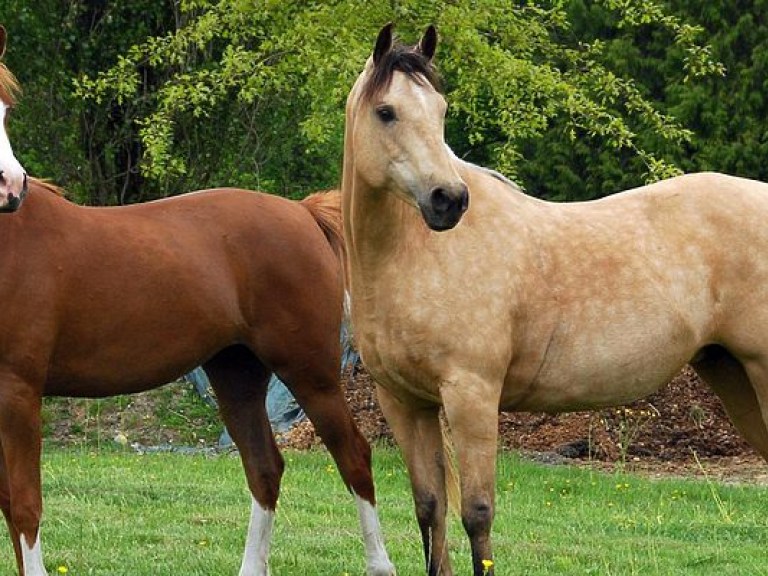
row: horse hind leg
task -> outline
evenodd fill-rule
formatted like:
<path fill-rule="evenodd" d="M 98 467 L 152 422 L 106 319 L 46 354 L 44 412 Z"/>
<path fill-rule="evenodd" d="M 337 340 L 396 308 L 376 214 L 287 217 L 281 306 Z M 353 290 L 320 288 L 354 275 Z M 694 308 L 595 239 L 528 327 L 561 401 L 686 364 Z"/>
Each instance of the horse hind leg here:
<path fill-rule="evenodd" d="M 265 401 L 270 373 L 258 359 L 245 347 L 238 346 L 226 349 L 205 364 L 204 368 L 216 394 L 221 415 L 239 451 L 247 482 L 253 499 L 247 538 L 239 576 L 269 576 L 268 562 L 274 518 L 284 463 L 274 439 L 265 406 Z"/>
<path fill-rule="evenodd" d="M 371 449 L 355 424 L 339 384 L 338 354 L 316 354 L 317 347 L 306 347 L 313 352 L 301 354 L 302 347 L 294 350 L 294 361 L 289 365 L 284 363 L 277 373 L 288 387 L 313 424 L 318 434 L 334 459 L 343 481 L 355 497 L 365 547 L 368 576 L 394 576 L 395 569 L 388 556 L 384 544 L 377 512 L 371 462 Z"/>
<path fill-rule="evenodd" d="M 752 374 L 748 374 L 744 365 L 725 348 L 718 346 L 711 346 L 703 350 L 701 356 L 691 363 L 698 375 L 703 379 L 722 401 L 725 409 L 734 425 L 748 442 L 764 459 L 768 460 L 768 427 L 766 427 L 766 418 L 768 414 L 768 374 L 762 375 L 758 366 L 751 367 Z M 762 410 L 755 385 L 762 386 L 762 393 L 764 398 Z"/>

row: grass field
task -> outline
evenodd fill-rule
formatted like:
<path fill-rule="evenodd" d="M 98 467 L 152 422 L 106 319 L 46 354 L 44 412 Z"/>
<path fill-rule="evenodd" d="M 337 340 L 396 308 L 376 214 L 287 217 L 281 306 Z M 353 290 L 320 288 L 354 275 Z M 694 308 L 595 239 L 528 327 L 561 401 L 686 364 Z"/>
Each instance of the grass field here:
<path fill-rule="evenodd" d="M 494 528 L 497 574 L 524 575 L 594 574 L 607 575 L 763 575 L 768 573 L 768 488 L 716 485 L 701 481 L 650 480 L 628 475 L 602 473 L 582 468 L 539 466 L 505 453 L 500 459 L 497 489 L 497 514 Z M 237 575 L 250 505 L 238 458 L 232 455 L 198 456 L 175 454 L 140 455 L 130 452 L 46 447 L 43 464 L 45 512 L 42 537 L 47 566 L 51 574 L 86 575 Z M 272 553 L 272 575 L 333 576 L 364 575 L 364 563 L 354 504 L 344 489 L 329 456 L 321 450 L 305 453 L 289 452 Z M 423 574 L 421 548 L 403 464 L 393 448 L 379 447 L 373 451 L 380 512 L 389 552 L 401 576 Z M 451 543 L 456 573 L 469 574 L 469 550 L 458 519 L 453 517 Z M 11 546 L 7 539 L 0 549 L 0 574 L 14 574 Z"/>

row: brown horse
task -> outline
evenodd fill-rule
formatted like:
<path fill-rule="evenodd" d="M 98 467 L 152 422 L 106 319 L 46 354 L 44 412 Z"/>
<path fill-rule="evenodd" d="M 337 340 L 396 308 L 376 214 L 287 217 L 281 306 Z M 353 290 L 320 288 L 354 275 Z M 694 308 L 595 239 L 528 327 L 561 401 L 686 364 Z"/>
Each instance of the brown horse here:
<path fill-rule="evenodd" d="M 352 321 L 361 355 L 377 382 L 380 403 L 408 465 L 429 575 L 452 575 L 445 539 L 446 487 L 439 409 L 442 405 L 455 442 L 461 485 L 461 517 L 471 544 L 474 575 L 493 574 L 491 527 L 494 514 L 494 483 L 499 411 L 568 411 L 623 404 L 656 391 L 689 360 L 720 397 L 735 424 L 759 453 L 768 456 L 768 184 L 717 174 L 697 174 L 675 178 L 592 202 L 556 205 L 530 197 L 497 173 L 460 161 L 445 144 L 443 132 L 446 103 L 438 89 L 432 63 L 438 37 L 431 26 L 416 48 L 394 45 L 390 25 L 380 32 L 373 53 L 348 97 L 342 190 Z"/>
<path fill-rule="evenodd" d="M 4 303 L 0 321 L 0 504 L 11 534 L 19 573 L 23 576 L 45 576 L 39 528 L 42 511 L 40 460 L 42 396 L 100 397 L 135 392 L 163 385 L 203 362 L 215 390 L 224 421 L 238 447 L 253 500 L 241 576 L 265 576 L 275 510 L 284 463 L 272 436 L 265 406 L 268 379 L 273 371 L 285 382 L 312 421 L 337 464 L 344 482 L 356 499 L 363 534 L 369 575 L 392 575 L 394 571 L 383 546 L 377 515 L 368 444 L 355 426 L 338 384 L 343 286 L 340 261 L 343 250 L 339 193 L 314 195 L 299 203 L 269 195 L 234 189 L 209 190 L 142 205 L 116 208 L 85 208 L 64 200 L 53 186 L 31 179 L 26 200 L 26 175 L 12 155 L 4 130 L 0 139 L 0 201 L 12 214 L 0 214 L 0 298 Z M 5 114 L 17 85 L 4 65 L 0 69 L 0 113 Z M 0 54 L 5 47 L 5 30 L 0 27 Z"/>
<path fill-rule="evenodd" d="M 14 77 L 4 64 L 0 62 L 0 212 L 16 211 L 26 193 L 27 183 L 26 173 L 14 155 L 6 130 L 7 119 L 11 108 L 15 103 L 15 98 L 18 91 L 18 85 Z M 6 29 L 0 24 L 0 59 L 4 55 L 6 46 Z"/>
<path fill-rule="evenodd" d="M 30 178 L 29 192 L 20 211 L 0 216 L 0 297 L 5 303 L 0 322 L 0 500 L 13 539 L 20 575 L 44 576 L 40 542 L 41 496 L 40 473 L 41 429 L 40 413 L 42 396 L 99 397 L 136 392 L 166 384 L 202 362 L 214 388 L 224 421 L 239 450 L 254 502 L 240 575 L 268 575 L 268 552 L 283 463 L 271 431 L 264 404 L 270 373 L 278 373 L 307 413 L 336 462 L 344 483 L 356 498 L 365 544 L 369 575 L 392 575 L 394 571 L 384 548 L 376 512 L 369 446 L 354 424 L 338 383 L 343 286 L 340 262 L 342 247 L 339 192 L 311 196 L 299 203 L 271 195 L 235 189 L 208 190 L 139 205 L 111 208 L 79 207 L 56 194 L 51 186 Z"/>

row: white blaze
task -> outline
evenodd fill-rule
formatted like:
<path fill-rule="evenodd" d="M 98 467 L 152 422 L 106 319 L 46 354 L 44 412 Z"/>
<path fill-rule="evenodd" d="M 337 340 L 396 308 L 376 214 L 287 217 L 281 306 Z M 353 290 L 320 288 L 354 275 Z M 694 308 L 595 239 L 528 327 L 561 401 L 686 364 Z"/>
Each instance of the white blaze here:
<path fill-rule="evenodd" d="M 4 102 L 0 101 L 0 170 L 2 173 L 0 179 L 0 206 L 4 205 L 7 201 L 8 194 L 13 193 L 16 197 L 21 193 L 25 173 L 24 170 L 14 155 L 9 139 L 5 130 L 5 119 L 8 108 Z"/>

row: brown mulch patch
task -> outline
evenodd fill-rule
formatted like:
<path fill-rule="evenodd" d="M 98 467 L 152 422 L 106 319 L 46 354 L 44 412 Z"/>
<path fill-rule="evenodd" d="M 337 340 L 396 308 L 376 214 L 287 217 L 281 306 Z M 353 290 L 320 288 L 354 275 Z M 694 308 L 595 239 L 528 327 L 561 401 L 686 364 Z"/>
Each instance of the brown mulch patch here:
<path fill-rule="evenodd" d="M 599 411 L 558 414 L 532 413 L 506 413 L 499 416 L 500 446 L 506 449 L 535 454 L 550 454 L 566 461 L 602 463 L 625 463 L 628 469 L 688 473 L 698 471 L 704 473 L 701 462 L 705 463 L 716 477 L 727 477 L 729 468 L 746 464 L 756 469 L 755 475 L 765 472 L 762 462 L 735 429 L 727 417 L 719 400 L 698 377 L 690 367 L 686 367 L 669 385 L 646 399 L 624 407 Z M 347 399 L 358 426 L 369 441 L 391 441 L 391 433 L 378 407 L 373 384 L 370 377 L 363 368 L 358 368 L 343 379 Z M 305 421 L 282 438 L 284 444 L 303 449 L 319 442 L 310 423 Z"/>

